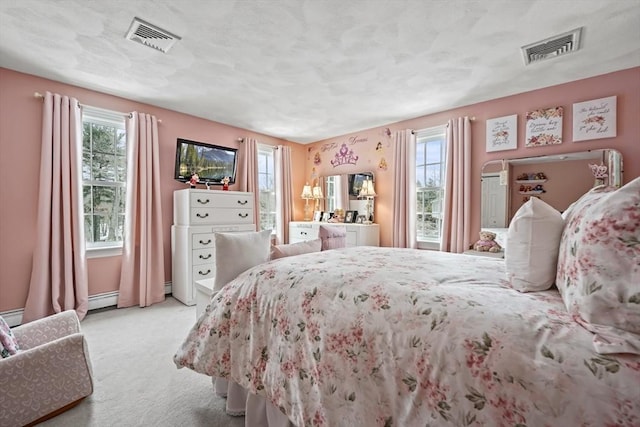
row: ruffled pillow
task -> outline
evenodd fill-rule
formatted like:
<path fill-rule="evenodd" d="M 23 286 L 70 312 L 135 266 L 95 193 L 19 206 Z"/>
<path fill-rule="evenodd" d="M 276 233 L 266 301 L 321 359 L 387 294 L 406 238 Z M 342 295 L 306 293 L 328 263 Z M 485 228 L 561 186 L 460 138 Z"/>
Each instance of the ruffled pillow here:
<path fill-rule="evenodd" d="M 594 334 L 594 346 L 599 353 L 629 353 L 640 354 L 640 177 L 617 190 L 606 188 L 593 189 L 576 202 L 566 214 L 566 225 L 561 239 L 556 284 L 569 311 L 579 323 Z"/>
<path fill-rule="evenodd" d="M 17 353 L 19 351 L 19 347 L 18 343 L 13 334 L 9 326 L 4 319 L 0 316 L 0 353 L 2 358 L 6 358 Z"/>

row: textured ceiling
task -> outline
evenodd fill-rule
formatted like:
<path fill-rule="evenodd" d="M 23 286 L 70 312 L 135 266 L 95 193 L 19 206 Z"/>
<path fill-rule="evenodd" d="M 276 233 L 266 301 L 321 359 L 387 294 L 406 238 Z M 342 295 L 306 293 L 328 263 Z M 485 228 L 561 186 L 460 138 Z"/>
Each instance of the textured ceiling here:
<path fill-rule="evenodd" d="M 311 142 L 469 104 L 640 65 L 640 0 L 476 0 L 365 1 L 359 0 L 102 0 L 0 0 L 0 66 L 154 105 L 297 142 Z M 581 51 L 525 67 L 519 47 L 577 28 L 584 27 Z M 166 55 L 124 38 L 135 16 L 182 37 Z"/>

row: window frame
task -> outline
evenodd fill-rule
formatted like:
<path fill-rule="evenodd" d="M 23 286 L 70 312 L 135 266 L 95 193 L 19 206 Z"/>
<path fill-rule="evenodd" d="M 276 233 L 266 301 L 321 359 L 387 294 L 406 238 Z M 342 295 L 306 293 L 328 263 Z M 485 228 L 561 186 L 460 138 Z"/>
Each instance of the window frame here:
<path fill-rule="evenodd" d="M 267 230 L 262 228 L 263 220 L 263 215 L 268 215 L 273 219 L 272 235 L 275 235 L 277 230 L 277 214 L 276 183 L 275 152 L 276 148 L 270 145 L 257 143 L 257 171 L 259 199 L 259 231 Z M 271 209 L 265 214 L 263 211 L 262 206 L 263 194 L 268 194 L 269 201 L 266 205 Z M 269 178 L 272 184 L 271 188 L 264 190 L 261 189 L 261 175 L 265 175 L 265 182 L 269 182 Z M 267 171 L 262 171 L 260 157 L 271 158 L 263 163 L 267 166 Z M 273 170 L 269 172 L 268 167 L 270 163 L 273 167 Z"/>
<path fill-rule="evenodd" d="M 118 112 L 102 109 L 95 107 L 82 105 L 82 160 L 80 166 L 80 177 L 82 178 L 83 196 L 83 208 L 82 227 L 85 227 L 85 216 L 87 215 L 84 211 L 84 190 L 85 186 L 91 186 L 93 195 L 93 187 L 105 187 L 122 188 L 126 189 L 126 177 L 128 173 L 128 168 L 127 135 L 125 114 Z M 84 180 L 84 170 L 85 165 L 84 128 L 86 123 L 96 124 L 96 125 L 112 127 L 124 134 L 124 181 L 112 180 Z M 85 234 L 85 245 L 87 258 L 92 258 L 107 257 L 121 255 L 123 251 L 124 239 L 113 242 L 89 242 Z M 123 208 L 122 215 L 126 215 L 126 191 L 121 193 L 125 199 L 122 203 Z M 90 155 L 93 160 L 93 140 L 91 140 L 90 149 Z M 117 164 L 118 156 L 116 147 L 114 143 L 114 154 Z M 93 200 L 91 209 L 94 209 Z M 90 171 L 93 165 L 89 165 Z"/>
<path fill-rule="evenodd" d="M 416 199 L 415 207 L 416 235 L 417 247 L 420 249 L 439 250 L 442 239 L 442 228 L 443 222 L 441 213 L 443 208 L 446 190 L 445 186 L 446 172 L 447 147 L 446 134 L 446 124 L 415 131 L 416 156 L 415 161 L 416 175 L 415 179 L 416 191 L 415 195 Z M 422 214 L 423 218 L 427 213 L 424 207 L 420 207 L 419 194 L 435 191 L 441 194 L 434 200 L 439 201 L 440 208 L 439 217 L 439 228 L 437 238 L 425 238 L 419 234 L 419 224 L 418 215 Z M 435 186 L 426 185 L 429 166 L 434 167 L 432 166 L 439 165 L 439 185 Z M 437 142 L 440 144 L 438 161 L 429 161 L 429 143 L 434 144 Z M 418 177 L 418 168 L 424 168 L 424 176 Z M 426 184 L 419 187 L 418 183 L 421 178 Z M 424 150 L 419 149 L 420 144 L 426 144 Z M 421 152 L 424 153 L 422 160 L 418 157 Z M 430 213 L 433 218 L 433 206 Z"/>

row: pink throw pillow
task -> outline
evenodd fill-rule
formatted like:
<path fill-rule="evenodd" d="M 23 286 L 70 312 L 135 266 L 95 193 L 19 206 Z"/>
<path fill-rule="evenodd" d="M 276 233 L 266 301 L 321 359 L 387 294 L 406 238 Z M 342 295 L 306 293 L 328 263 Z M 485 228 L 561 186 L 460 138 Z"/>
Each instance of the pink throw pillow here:
<path fill-rule="evenodd" d="M 319 230 L 319 237 L 322 242 L 322 250 L 337 249 L 346 247 L 346 226 L 336 226 L 320 225 Z"/>
<path fill-rule="evenodd" d="M 594 333 L 594 346 L 599 353 L 627 353 L 640 354 L 640 177 L 614 192 L 609 188 L 591 190 L 574 204 L 566 216 L 566 225 L 561 239 L 556 284 L 569 311 L 577 322 Z"/>
<path fill-rule="evenodd" d="M 320 252 L 322 244 L 321 239 L 315 239 L 308 241 L 300 242 L 289 244 L 276 245 L 271 247 L 271 253 L 270 259 L 274 260 L 275 259 L 315 252 Z"/>

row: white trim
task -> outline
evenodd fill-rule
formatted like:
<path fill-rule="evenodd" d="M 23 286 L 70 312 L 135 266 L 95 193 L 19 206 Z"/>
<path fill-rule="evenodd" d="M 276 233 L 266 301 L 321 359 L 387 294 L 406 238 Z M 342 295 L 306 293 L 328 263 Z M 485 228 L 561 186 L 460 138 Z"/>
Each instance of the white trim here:
<path fill-rule="evenodd" d="M 86 258 L 89 259 L 106 257 L 121 256 L 123 252 L 123 248 L 121 244 L 120 246 L 107 246 L 103 247 L 95 246 L 97 247 L 86 248 Z"/>
<path fill-rule="evenodd" d="M 119 293 L 118 291 L 108 292 L 89 296 L 88 307 L 88 311 L 115 306 L 116 306 Z M 0 312 L 0 316 L 5 320 L 10 327 L 14 327 L 20 325 L 22 322 L 22 318 L 24 309 L 16 309 L 3 312 Z M 165 296 L 172 293 L 172 282 L 165 282 Z"/>

